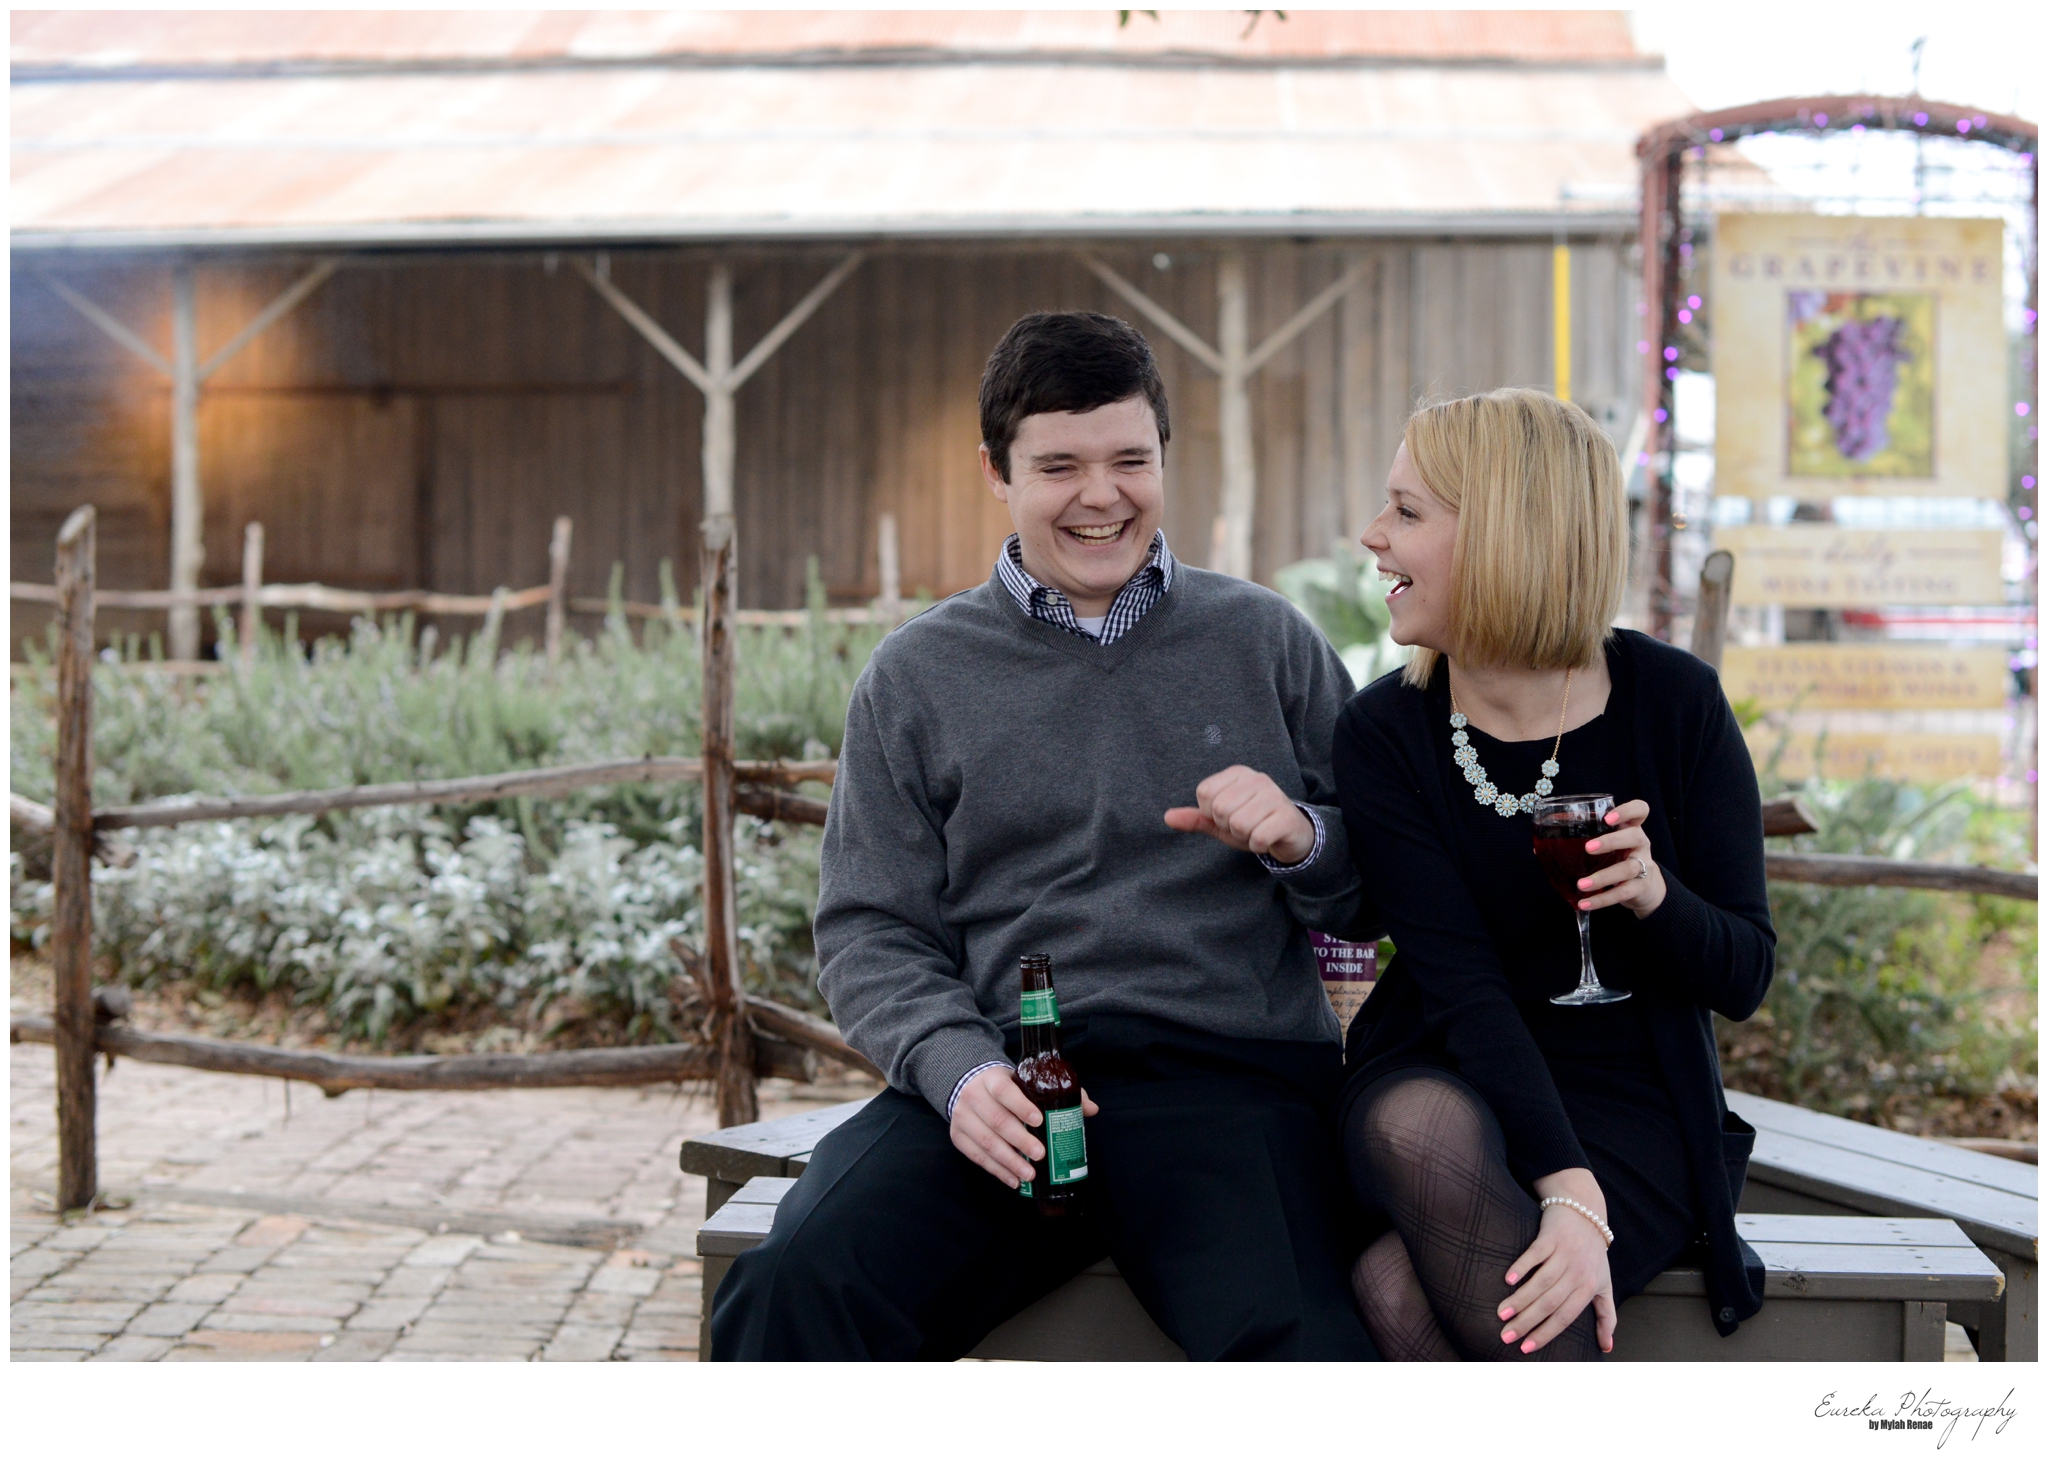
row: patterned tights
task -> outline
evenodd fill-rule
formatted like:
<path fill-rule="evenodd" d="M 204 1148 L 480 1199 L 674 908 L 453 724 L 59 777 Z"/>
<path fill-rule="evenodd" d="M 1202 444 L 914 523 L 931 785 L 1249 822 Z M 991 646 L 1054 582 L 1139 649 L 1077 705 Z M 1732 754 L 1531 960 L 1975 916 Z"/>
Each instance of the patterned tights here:
<path fill-rule="evenodd" d="M 1591 1306 L 1542 1350 L 1525 1356 L 1519 1343 L 1502 1343 L 1498 1306 L 1511 1292 L 1505 1273 L 1537 1234 L 1541 1214 L 1536 1201 L 1511 1176 L 1499 1124 L 1484 1102 L 1463 1080 L 1443 1072 L 1408 1069 L 1392 1073 L 1368 1088 L 1350 1108 L 1344 1141 L 1352 1179 L 1394 1223 L 1355 1263 L 1351 1282 L 1370 1335 L 1387 1360 L 1587 1360 L 1600 1358 Z"/>

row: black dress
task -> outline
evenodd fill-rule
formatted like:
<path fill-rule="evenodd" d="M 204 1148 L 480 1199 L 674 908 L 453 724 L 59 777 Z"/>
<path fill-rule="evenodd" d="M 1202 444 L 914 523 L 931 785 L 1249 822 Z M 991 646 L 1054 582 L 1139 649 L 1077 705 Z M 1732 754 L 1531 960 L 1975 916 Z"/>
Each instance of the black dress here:
<path fill-rule="evenodd" d="M 1544 879 L 1531 849 L 1531 819 L 1480 805 L 1451 756 L 1447 670 L 1441 663 L 1429 689 L 1412 689 L 1391 675 L 1357 694 L 1341 715 L 1333 751 L 1340 801 L 1367 893 L 1389 925 L 1398 953 L 1348 1035 L 1345 1105 L 1390 1072 L 1414 1066 L 1453 1072 L 1480 1094 L 1501 1126 L 1510 1169 L 1521 1183 L 1570 1167 L 1589 1167 L 1607 1199 L 1617 1240 L 1609 1261 L 1618 1298 L 1636 1292 L 1695 1243 L 1702 1247 L 1716 1324 L 1725 1334 L 1760 1305 L 1761 1267 L 1732 1230 L 1751 1133 L 1722 1100 L 1710 1009 L 1743 1019 L 1763 999 L 1774 943 L 1764 887 L 1760 811 L 1752 762 L 1713 671 L 1687 653 L 1624 631 L 1606 647 L 1612 689 L 1604 713 L 1563 737 L 1557 790 L 1647 799 L 1652 855 L 1664 872 L 1668 896 L 1647 920 L 1615 907 L 1592 915 L 1594 962 L 1606 984 L 1633 992 L 1627 1002 L 1583 1008 L 1549 1003 L 1578 979 L 1576 922 Z M 1500 742 L 1473 728 L 1472 745 L 1496 785 L 1516 795 L 1532 790 L 1552 741 Z"/>

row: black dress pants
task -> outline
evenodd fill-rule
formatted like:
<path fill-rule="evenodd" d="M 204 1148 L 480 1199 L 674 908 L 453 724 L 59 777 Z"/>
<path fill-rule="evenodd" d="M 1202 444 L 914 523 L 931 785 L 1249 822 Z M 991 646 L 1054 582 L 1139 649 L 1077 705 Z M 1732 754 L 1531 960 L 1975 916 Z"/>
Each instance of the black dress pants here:
<path fill-rule="evenodd" d="M 887 1090 L 823 1140 L 780 1208 L 768 1240 L 736 1258 L 712 1305 L 713 1354 L 718 1359 L 956 1359 L 994 1327 L 1107 1253 L 1159 1327 L 1193 1359 L 1376 1359 L 1348 1289 L 1348 1267 L 1361 1241 L 1327 1117 L 1337 1078 L 1337 1047 L 1223 1040 L 1151 1021 L 1100 1019 L 1062 1034 L 1063 1050 L 1100 1112 L 1087 1122 L 1090 1174 L 1081 1217 L 1052 1220 L 953 1148 L 947 1124 L 923 1098 Z"/>

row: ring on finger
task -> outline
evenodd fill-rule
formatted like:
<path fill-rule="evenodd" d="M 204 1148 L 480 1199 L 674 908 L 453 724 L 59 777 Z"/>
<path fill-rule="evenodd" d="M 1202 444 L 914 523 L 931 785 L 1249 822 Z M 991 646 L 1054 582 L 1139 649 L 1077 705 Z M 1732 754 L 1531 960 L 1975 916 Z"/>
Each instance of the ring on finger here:
<path fill-rule="evenodd" d="M 1638 867 L 1639 871 L 1638 875 L 1639 879 L 1647 879 L 1647 865 L 1642 857 L 1638 856 L 1634 858 Z"/>

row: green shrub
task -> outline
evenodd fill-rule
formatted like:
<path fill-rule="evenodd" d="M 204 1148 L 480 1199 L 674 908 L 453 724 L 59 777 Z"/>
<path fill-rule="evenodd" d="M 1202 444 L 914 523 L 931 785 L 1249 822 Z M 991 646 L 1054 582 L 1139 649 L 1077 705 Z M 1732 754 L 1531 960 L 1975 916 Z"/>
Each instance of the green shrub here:
<path fill-rule="evenodd" d="M 1773 882 L 1769 889 L 1778 940 L 1774 984 L 1759 1014 L 1741 1025 L 1719 1022 L 1725 1070 L 1731 1085 L 1872 1121 L 1904 1121 L 1914 1112 L 2036 1087 L 2037 942 L 2033 905 L 1988 897 L 1894 888 L 1844 888 Z M 2024 813 L 1997 809 L 1958 786 L 1934 790 L 1881 779 L 1843 783 L 1810 782 L 1798 790 L 1821 829 L 1792 841 L 1790 849 L 2017 867 L 2027 862 Z"/>
<path fill-rule="evenodd" d="M 700 943 L 697 785 L 602 786 L 555 798 L 440 809 L 406 807 L 130 832 L 136 863 L 95 869 L 95 942 L 107 969 L 132 984 L 184 978 L 209 986 L 288 987 L 301 1002 L 323 1004 L 351 1032 L 381 1037 L 394 1023 L 462 1004 L 539 1007 L 565 994 L 631 1015 L 640 1033 L 670 1033 L 671 937 Z M 153 669 L 133 646 L 95 668 L 95 803 L 113 805 L 190 793 L 242 794 L 445 777 L 640 755 L 693 755 L 700 750 L 700 667 L 692 633 L 652 621 L 637 642 L 618 617 L 551 668 L 529 645 L 500 652 L 491 630 L 438 650 L 406 621 L 356 624 L 348 639 L 323 639 L 304 655 L 291 633 L 266 637 L 251 672 L 195 680 Z M 828 757 L 837 751 L 850 687 L 881 633 L 827 625 L 815 583 L 811 616 L 799 630 L 740 629 L 736 747 L 743 758 Z M 818 1009 L 809 925 L 815 907 L 818 833 L 739 818 L 737 836 L 742 959 L 757 990 Z M 12 788 L 47 801 L 52 787 L 52 688 L 45 656 L 14 680 Z M 10 853 L 12 934 L 17 942 L 45 941 L 52 894 L 32 848 Z"/>

